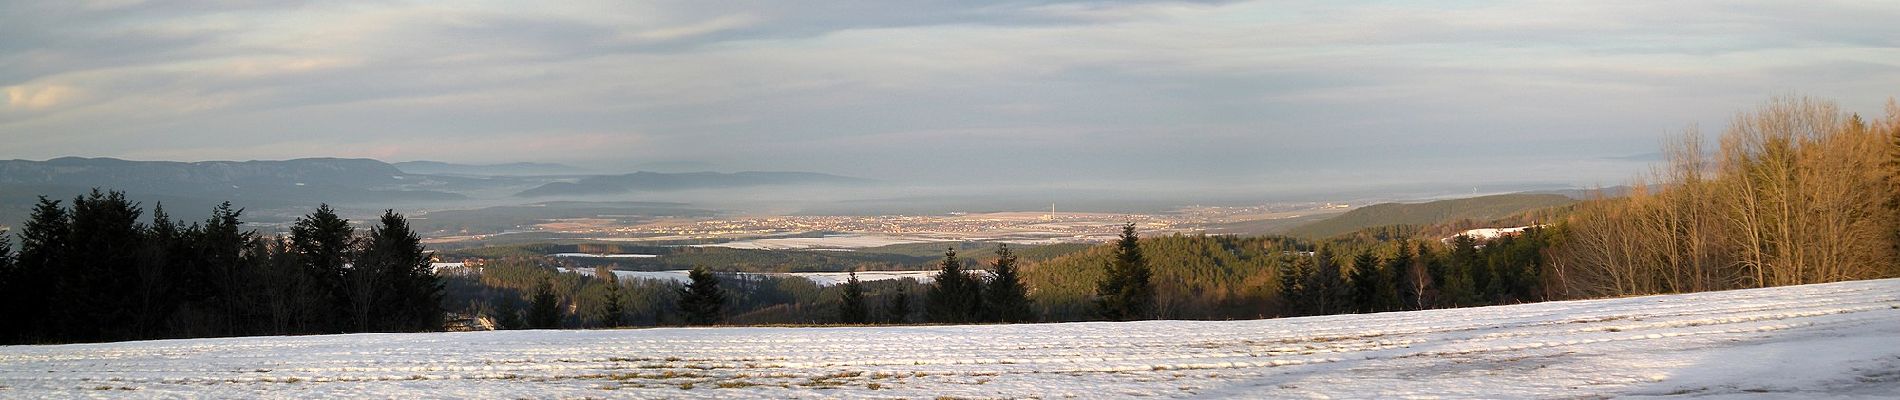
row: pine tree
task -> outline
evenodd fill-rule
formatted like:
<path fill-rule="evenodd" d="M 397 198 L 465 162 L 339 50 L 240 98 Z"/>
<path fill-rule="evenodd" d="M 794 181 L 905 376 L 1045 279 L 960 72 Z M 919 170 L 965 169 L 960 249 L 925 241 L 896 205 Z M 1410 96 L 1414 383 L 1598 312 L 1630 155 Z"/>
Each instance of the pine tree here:
<path fill-rule="evenodd" d="M 1314 273 L 1312 257 L 1297 257 L 1283 264 L 1285 268 L 1279 273 L 1280 295 L 1282 316 L 1299 316 L 1309 314 L 1315 293 L 1307 287 Z"/>
<path fill-rule="evenodd" d="M 703 266 L 697 266 L 689 274 L 690 282 L 678 289 L 679 293 L 678 307 L 689 325 L 708 325 L 721 322 L 724 318 L 723 314 L 726 298 L 724 291 L 719 287 L 719 282 L 716 276 Z"/>
<path fill-rule="evenodd" d="M 993 265 L 993 275 L 983 293 L 986 298 L 986 308 L 989 321 L 1015 323 L 1032 322 L 1036 319 L 1027 295 L 1027 289 L 1022 283 L 1016 267 L 1017 257 L 1010 250 L 1006 244 L 999 244 L 996 254 L 998 259 Z"/>
<path fill-rule="evenodd" d="M 980 316 L 981 298 L 981 283 L 969 275 L 962 267 L 962 261 L 957 258 L 954 249 L 949 249 L 940 263 L 940 271 L 934 276 L 935 281 L 927 293 L 925 312 L 930 322 L 939 323 L 962 323 L 973 322 Z"/>
<path fill-rule="evenodd" d="M 910 316 L 912 312 L 910 302 L 910 297 L 907 290 L 903 287 L 899 287 L 896 293 L 891 296 L 884 308 L 885 320 L 887 323 L 898 324 L 910 323 Z"/>
<path fill-rule="evenodd" d="M 352 275 L 367 275 L 368 284 L 362 286 L 372 292 L 352 297 L 360 300 L 367 299 L 371 301 L 364 309 L 379 318 L 372 320 L 360 315 L 359 326 L 376 331 L 419 331 L 438 330 L 443 326 L 444 312 L 441 307 L 443 284 L 430 266 L 430 257 L 420 243 L 419 237 L 410 229 L 405 217 L 387 209 L 379 220 L 379 225 L 372 228 Z"/>
<path fill-rule="evenodd" d="M 850 272 L 848 280 L 842 287 L 838 312 L 839 322 L 845 324 L 861 324 L 869 322 L 869 312 L 865 298 L 863 285 L 854 272 Z"/>
<path fill-rule="evenodd" d="M 559 299 L 552 286 L 551 282 L 544 279 L 532 291 L 530 301 L 530 307 L 527 313 L 526 323 L 529 328 L 538 329 L 552 329 L 558 327 L 561 321 L 563 314 L 559 307 Z"/>
<path fill-rule="evenodd" d="M 1447 274 L 1444 260 L 1432 251 L 1432 247 L 1424 242 L 1418 242 L 1415 247 L 1415 255 L 1423 265 L 1420 269 L 1425 273 L 1421 285 L 1419 304 L 1421 309 L 1443 304 L 1445 278 Z"/>
<path fill-rule="evenodd" d="M 58 324 L 66 339 L 80 341 L 119 340 L 132 338 L 137 285 L 135 278 L 145 244 L 146 228 L 138 222 L 143 212 L 137 204 L 127 200 L 122 192 L 93 189 L 89 194 L 76 197 L 73 202 L 69 233 L 71 242 L 56 287 L 57 301 L 52 309 L 64 324 Z"/>
<path fill-rule="evenodd" d="M 1350 277 L 1352 291 L 1353 309 L 1361 313 L 1369 313 L 1387 311 L 1396 296 L 1391 294 L 1392 290 L 1390 278 L 1377 257 L 1369 251 L 1363 251 L 1354 258 L 1354 268 Z"/>
<path fill-rule="evenodd" d="M 228 201 L 213 210 L 212 214 L 197 232 L 196 239 L 197 258 L 209 293 L 208 306 L 215 307 L 216 318 L 222 325 L 220 335 L 236 335 L 250 332 L 247 325 L 257 318 L 251 311 L 258 300 L 252 297 L 257 279 L 252 268 L 254 255 L 248 253 L 257 237 L 255 232 L 242 231 L 241 210 L 233 209 Z"/>
<path fill-rule="evenodd" d="M 1476 280 L 1480 278 L 1489 278 L 1489 273 L 1482 268 L 1475 239 L 1467 235 L 1459 235 L 1452 239 L 1446 271 L 1445 284 L 1441 286 L 1444 305 L 1454 306 L 1482 304 L 1485 300 L 1481 290 L 1487 282 Z"/>
<path fill-rule="evenodd" d="M 622 292 L 623 288 L 614 275 L 608 274 L 606 279 L 607 291 L 602 300 L 604 304 L 598 319 L 604 327 L 613 328 L 623 326 L 625 314 L 623 303 L 624 299 Z"/>
<path fill-rule="evenodd" d="M 1121 321 L 1150 318 L 1155 294 L 1151 281 L 1151 272 L 1139 246 L 1139 240 L 1135 232 L 1135 224 L 1131 222 L 1125 225 L 1116 246 L 1114 259 L 1107 265 L 1105 278 L 1098 283 L 1097 296 L 1098 311 L 1103 318 L 1114 321 Z"/>
<path fill-rule="evenodd" d="M 1397 252 L 1393 259 L 1388 260 L 1386 268 L 1393 279 L 1391 284 L 1394 288 L 1395 300 L 1389 309 L 1396 310 L 1415 310 L 1423 308 L 1421 297 L 1423 290 L 1421 286 L 1422 280 L 1416 270 L 1417 266 L 1409 240 L 1402 239 L 1397 242 Z"/>
<path fill-rule="evenodd" d="M 345 279 L 345 267 L 356 240 L 348 220 L 338 217 L 328 205 L 323 204 L 311 214 L 299 218 L 291 228 L 291 244 L 298 259 L 304 263 L 304 270 L 311 275 L 314 296 L 303 305 L 316 323 L 311 327 L 321 332 L 341 332 L 354 325 L 346 311 L 352 309 Z"/>
<path fill-rule="evenodd" d="M 1325 315 L 1349 312 L 1354 309 L 1351 305 L 1351 292 L 1345 281 L 1344 273 L 1330 247 L 1321 247 L 1313 258 L 1315 265 L 1315 270 L 1306 286 L 1310 294 L 1312 314 Z"/>
<path fill-rule="evenodd" d="M 58 331 L 54 326 L 50 309 L 57 294 L 54 289 L 69 250 L 70 214 L 58 201 L 41 196 L 18 236 L 21 240 L 20 249 L 14 260 L 16 272 L 14 286 L 9 303 L 14 304 L 18 313 L 14 315 L 14 321 L 3 324 L 13 330 L 9 343 L 28 343 L 54 339 Z"/>

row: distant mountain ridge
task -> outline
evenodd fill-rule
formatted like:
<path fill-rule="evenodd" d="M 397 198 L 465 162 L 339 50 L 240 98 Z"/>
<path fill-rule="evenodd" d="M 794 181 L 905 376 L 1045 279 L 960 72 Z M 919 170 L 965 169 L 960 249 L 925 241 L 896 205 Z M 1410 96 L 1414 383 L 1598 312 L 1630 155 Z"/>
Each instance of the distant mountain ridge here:
<path fill-rule="evenodd" d="M 408 161 L 391 164 L 402 171 L 413 174 L 481 176 L 532 176 L 555 175 L 577 175 L 588 174 L 587 170 L 562 164 L 550 163 L 523 162 L 496 164 L 462 164 L 433 161 Z"/>
<path fill-rule="evenodd" d="M 750 171 L 731 173 L 708 172 L 664 173 L 642 171 L 630 174 L 593 176 L 583 178 L 575 182 L 553 182 L 518 193 L 520 197 L 573 196 L 617 194 L 639 191 L 669 191 L 678 190 L 734 188 L 774 185 L 848 185 L 869 183 L 873 180 L 810 172 L 778 172 Z"/>
<path fill-rule="evenodd" d="M 461 194 L 408 188 L 416 179 L 386 163 L 371 159 L 313 158 L 273 161 L 203 161 L 199 162 L 137 161 L 108 158 L 63 157 L 44 161 L 0 160 L 0 191 L 64 198 L 94 188 L 119 190 L 134 194 L 240 201 L 288 201 L 312 199 L 327 201 L 449 200 L 464 198 Z"/>
<path fill-rule="evenodd" d="M 1291 236 L 1311 238 L 1324 238 L 1349 233 L 1366 228 L 1393 225 L 1426 225 L 1463 219 L 1484 220 L 1500 219 L 1528 211 L 1572 204 L 1580 201 L 1560 194 L 1533 194 L 1519 193 L 1435 201 L 1422 203 L 1382 203 L 1355 209 L 1331 218 L 1298 226 L 1288 231 Z"/>

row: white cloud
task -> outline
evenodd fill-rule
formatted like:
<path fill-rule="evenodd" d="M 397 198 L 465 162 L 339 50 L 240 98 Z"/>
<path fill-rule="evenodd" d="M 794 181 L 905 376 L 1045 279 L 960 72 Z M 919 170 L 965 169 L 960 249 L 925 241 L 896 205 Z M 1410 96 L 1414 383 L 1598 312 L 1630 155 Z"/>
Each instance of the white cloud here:
<path fill-rule="evenodd" d="M 44 84 L 40 85 L 17 85 L 4 88 L 8 107 L 31 110 L 41 110 L 51 108 L 73 100 L 78 95 L 77 90 L 69 86 L 54 84 Z"/>

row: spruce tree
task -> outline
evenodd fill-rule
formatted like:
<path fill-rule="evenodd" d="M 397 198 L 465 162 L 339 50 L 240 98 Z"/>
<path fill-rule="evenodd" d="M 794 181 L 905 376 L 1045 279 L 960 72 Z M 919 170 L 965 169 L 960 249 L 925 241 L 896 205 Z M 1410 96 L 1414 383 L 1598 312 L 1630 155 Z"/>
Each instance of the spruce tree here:
<path fill-rule="evenodd" d="M 1482 289 L 1488 285 L 1490 274 L 1480 258 L 1476 240 L 1468 235 L 1459 235 L 1452 239 L 1447 272 L 1447 282 L 1443 287 L 1447 305 L 1473 305 L 1482 304 L 1487 300 Z"/>
<path fill-rule="evenodd" d="M 1390 279 L 1377 257 L 1368 250 L 1361 253 L 1354 258 L 1354 268 L 1351 274 L 1352 302 L 1354 311 L 1362 313 L 1369 313 L 1387 311 L 1395 296 L 1390 294 L 1391 290 Z"/>
<path fill-rule="evenodd" d="M 1423 265 L 1420 269 L 1425 273 L 1421 285 L 1419 304 L 1421 308 L 1427 308 L 1442 305 L 1446 273 L 1446 268 L 1444 260 L 1434 252 L 1426 242 L 1418 242 L 1415 246 L 1415 255 Z"/>
<path fill-rule="evenodd" d="M 935 281 L 927 294 L 925 313 L 931 323 L 961 323 L 974 322 L 980 314 L 981 300 L 980 289 L 981 283 L 969 275 L 962 267 L 962 261 L 957 258 L 954 249 L 949 249 L 940 263 L 940 271 L 934 276 Z"/>
<path fill-rule="evenodd" d="M 559 326 L 563 314 L 559 307 L 559 299 L 552 286 L 550 281 L 543 279 L 532 291 L 530 301 L 530 307 L 527 312 L 527 327 L 535 329 L 552 329 Z"/>
<path fill-rule="evenodd" d="M 249 332 L 248 325 L 257 318 L 251 311 L 259 299 L 254 298 L 256 278 L 252 258 L 258 256 L 248 253 L 257 237 L 255 232 L 242 231 L 241 209 L 233 209 L 228 201 L 213 210 L 212 214 L 196 232 L 197 261 L 209 293 L 208 305 L 214 307 L 217 320 L 222 323 L 221 335 L 235 335 Z"/>
<path fill-rule="evenodd" d="M 1279 272 L 1280 295 L 1282 316 L 1300 316 L 1309 313 L 1310 304 L 1315 300 L 1313 291 L 1308 289 L 1308 285 L 1314 273 L 1312 257 L 1297 257 L 1283 264 L 1283 269 Z"/>
<path fill-rule="evenodd" d="M 678 289 L 679 293 L 678 307 L 687 323 L 693 325 L 708 325 L 722 322 L 726 296 L 719 286 L 718 278 L 709 270 L 703 266 L 698 266 L 689 272 L 690 281 Z"/>
<path fill-rule="evenodd" d="M 57 294 L 54 290 L 59 271 L 64 267 L 69 246 L 70 215 L 60 202 L 41 196 L 19 234 L 21 248 L 15 258 L 15 290 L 9 293 L 18 313 L 12 317 L 15 321 L 3 324 L 13 330 L 10 343 L 26 343 L 54 339 L 58 331 L 54 326 L 50 309 Z"/>
<path fill-rule="evenodd" d="M 1391 284 L 1394 288 L 1395 300 L 1390 309 L 1403 311 L 1408 310 L 1417 310 L 1423 308 L 1421 300 L 1423 289 L 1412 248 L 1408 240 L 1401 239 L 1397 244 L 1397 252 L 1393 259 L 1388 261 L 1386 267 L 1393 279 Z"/>
<path fill-rule="evenodd" d="M 324 204 L 310 214 L 299 218 L 291 228 L 291 244 L 298 259 L 304 263 L 304 269 L 312 278 L 314 297 L 303 306 L 316 322 L 312 328 L 322 332 L 342 332 L 354 325 L 347 311 L 352 309 L 345 277 L 345 266 L 349 259 L 356 240 L 348 220 L 338 217 L 328 205 Z"/>
<path fill-rule="evenodd" d="M 884 307 L 885 322 L 895 324 L 904 324 L 910 322 L 910 316 L 912 312 L 908 290 L 903 287 L 899 287 L 896 293 L 892 295 Z"/>
<path fill-rule="evenodd" d="M 598 319 L 603 327 L 614 328 L 623 326 L 625 313 L 622 303 L 624 298 L 621 285 L 613 275 L 609 274 L 606 282 L 607 290 L 602 300 L 604 303 Z"/>
<path fill-rule="evenodd" d="M 866 302 L 863 285 L 854 272 L 850 272 L 848 280 L 842 287 L 838 312 L 839 322 L 845 324 L 863 324 L 869 322 L 869 312 Z"/>
<path fill-rule="evenodd" d="M 421 331 L 438 330 L 443 326 L 444 312 L 441 307 L 443 284 L 430 266 L 430 257 L 420 243 L 420 238 L 410 229 L 405 217 L 387 209 L 379 220 L 379 225 L 372 228 L 352 275 L 359 273 L 369 276 L 370 284 L 364 286 L 371 293 L 354 296 L 358 300 L 368 299 L 372 302 L 362 309 L 377 317 L 372 320 L 360 315 L 359 326 L 376 331 Z"/>
<path fill-rule="evenodd" d="M 1345 281 L 1344 273 L 1333 252 L 1330 247 L 1320 247 L 1314 257 L 1315 270 L 1305 287 L 1311 294 L 1310 311 L 1316 315 L 1327 315 L 1353 311 L 1351 304 L 1351 291 Z"/>
<path fill-rule="evenodd" d="M 68 340 L 83 341 L 132 339 L 137 286 L 136 277 L 142 251 L 145 247 L 146 227 L 138 222 L 143 212 L 137 204 L 127 200 L 122 192 L 94 189 L 89 194 L 76 197 L 73 202 L 69 233 L 71 242 L 65 257 L 65 264 L 58 273 L 57 300 L 52 309 L 63 324 L 58 324 Z"/>
<path fill-rule="evenodd" d="M 1135 231 L 1135 223 L 1125 224 L 1116 246 L 1113 260 L 1107 265 L 1105 277 L 1097 284 L 1097 309 L 1103 318 L 1114 321 L 1123 321 L 1150 318 L 1155 294 L 1155 290 L 1150 281 L 1152 274 L 1139 246 L 1139 240 Z"/>
<path fill-rule="evenodd" d="M 1036 319 L 1025 287 L 1022 283 L 1016 267 L 1017 257 L 1010 250 L 1006 244 L 999 244 L 996 254 L 997 260 L 993 265 L 993 275 L 983 293 L 986 299 L 987 320 L 992 321 L 1013 323 L 1032 322 Z"/>

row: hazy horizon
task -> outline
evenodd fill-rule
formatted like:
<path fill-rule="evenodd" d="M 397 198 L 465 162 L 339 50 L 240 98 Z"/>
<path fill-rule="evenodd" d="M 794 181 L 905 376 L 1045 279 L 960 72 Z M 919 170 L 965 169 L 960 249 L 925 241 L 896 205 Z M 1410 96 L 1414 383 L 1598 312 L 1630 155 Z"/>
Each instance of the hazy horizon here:
<path fill-rule="evenodd" d="M 1783 94 L 1839 100 L 1847 111 L 1877 114 L 1900 80 L 1900 36 L 1890 25 L 1900 5 L 1853 2 L 1765 4 L 1705 2 L 1391 4 L 1319 2 L 854 2 L 805 5 L 770 2 L 571 2 L 535 6 L 380 2 L 151 4 L 135 1 L 11 2 L 0 6 L 1 158 L 42 159 L 70 156 L 179 161 L 355 157 L 464 163 L 553 162 L 612 174 L 640 170 L 809 171 L 926 185 L 1049 186 L 1084 190 L 1148 184 L 1158 190 L 1266 192 L 1336 190 L 1414 183 L 1616 185 L 1645 171 L 1663 136 L 1697 123 L 1707 135 L 1721 131 L 1729 117 Z"/>

